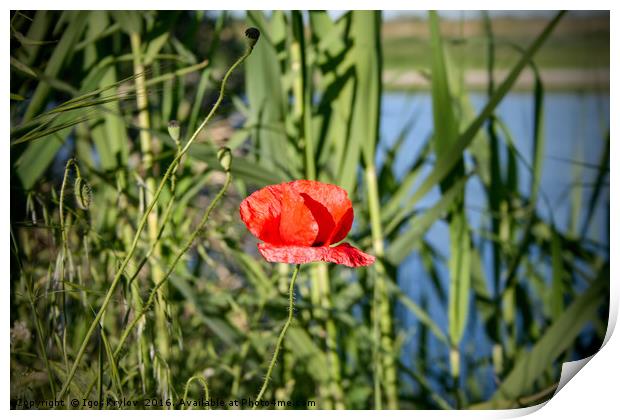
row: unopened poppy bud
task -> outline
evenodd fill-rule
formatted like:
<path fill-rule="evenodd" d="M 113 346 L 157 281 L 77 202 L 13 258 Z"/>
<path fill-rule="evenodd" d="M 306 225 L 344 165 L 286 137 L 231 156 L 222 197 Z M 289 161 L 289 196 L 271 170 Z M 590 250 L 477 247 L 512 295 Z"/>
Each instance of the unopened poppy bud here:
<path fill-rule="evenodd" d="M 74 184 L 74 193 L 77 205 L 84 210 L 88 210 L 90 206 L 92 199 L 92 194 L 90 185 L 81 177 L 77 177 Z"/>
<path fill-rule="evenodd" d="M 171 120 L 168 124 L 168 132 L 170 136 L 175 142 L 176 143 L 178 143 L 180 138 L 180 127 L 177 121 L 175 120 Z"/>
<path fill-rule="evenodd" d="M 217 157 L 221 165 L 226 172 L 230 171 L 232 158 L 231 151 L 228 147 L 223 147 L 219 149 L 217 153 Z"/>
<path fill-rule="evenodd" d="M 260 36 L 260 32 L 257 28 L 253 27 L 249 27 L 251 28 L 246 29 L 245 34 L 248 44 L 251 49 L 255 46 Z"/>

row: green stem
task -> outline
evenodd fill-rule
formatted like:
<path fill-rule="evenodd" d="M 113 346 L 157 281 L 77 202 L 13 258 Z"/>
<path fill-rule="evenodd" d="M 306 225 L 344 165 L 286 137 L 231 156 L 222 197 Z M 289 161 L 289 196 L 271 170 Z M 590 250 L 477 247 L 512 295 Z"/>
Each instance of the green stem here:
<path fill-rule="evenodd" d="M 59 212 L 61 235 L 62 244 L 61 257 L 60 284 L 61 292 L 60 297 L 61 301 L 62 323 L 62 352 L 66 370 L 68 371 L 68 359 L 66 349 L 66 322 L 67 318 L 66 313 L 66 300 L 64 286 L 65 261 L 68 254 L 68 240 L 65 223 L 64 206 L 65 193 L 67 180 L 71 166 L 73 166 L 78 179 L 81 175 L 75 159 L 71 158 L 66 162 L 61 188 L 59 204 Z"/>
<path fill-rule="evenodd" d="M 54 378 L 52 369 L 49 360 L 46 349 L 45 340 L 43 333 L 43 329 L 41 323 L 35 304 L 32 287 L 31 285 L 27 284 L 28 295 L 28 299 L 31 309 L 34 321 L 35 327 L 37 331 L 38 340 L 40 347 L 41 354 L 44 359 L 50 385 L 51 390 L 54 395 L 56 394 L 55 380 Z"/>
<path fill-rule="evenodd" d="M 294 80 L 293 84 L 294 102 L 294 113 L 296 118 L 299 123 L 301 141 L 304 145 L 305 159 L 306 178 L 312 180 L 316 179 L 316 170 L 313 141 L 311 133 L 310 83 L 308 75 L 312 71 L 308 67 L 306 61 L 307 52 L 304 36 L 304 26 L 301 12 L 297 11 L 292 11 L 293 41 L 291 44 L 291 56 L 293 64 L 293 70 Z"/>
<path fill-rule="evenodd" d="M 138 108 L 138 118 L 140 130 L 140 143 L 142 155 L 142 169 L 146 178 L 145 199 L 147 204 L 153 200 L 152 193 L 157 185 L 153 175 L 153 159 L 151 129 L 151 123 L 148 110 L 149 104 L 146 86 L 145 68 L 142 60 L 141 45 L 141 35 L 137 32 L 132 32 L 130 36 L 136 91 L 136 101 Z M 170 373 L 167 367 L 167 363 L 160 363 L 160 357 L 165 362 L 169 359 L 170 340 L 166 312 L 167 291 L 165 286 L 158 291 L 155 312 L 155 340 L 158 357 L 153 360 L 157 371 L 156 378 L 170 378 Z M 147 223 L 148 240 L 154 256 L 150 263 L 153 285 L 161 282 L 163 275 L 159 262 L 161 258 L 161 247 L 157 238 L 158 234 L 159 215 L 156 207 L 149 215 Z M 169 384 L 164 380 L 158 380 L 158 389 L 164 399 L 168 398 Z"/>
<path fill-rule="evenodd" d="M 197 236 L 201 234 L 213 209 L 223 196 L 231 183 L 232 177 L 229 170 L 226 175 L 226 180 L 222 188 L 210 204 L 203 217 L 185 245 L 179 253 L 175 257 L 171 265 L 161 280 L 153 288 L 146 302 L 140 311 L 132 320 L 125 329 L 114 353 L 114 359 L 118 357 L 122 348 L 130 333 L 140 320 L 145 314 L 153 303 L 157 295 L 159 289 L 165 284 L 184 254 L 189 250 Z"/>
<path fill-rule="evenodd" d="M 149 216 L 160 196 L 175 167 L 186 153 L 201 131 L 211 119 L 221 103 L 223 99 L 226 84 L 230 76 L 236 67 L 242 63 L 252 52 L 252 48 L 248 48 L 244 54 L 232 65 L 226 73 L 222 81 L 218 98 L 216 102 L 205 119 L 187 142 L 181 151 L 177 155 L 167 169 L 152 200 L 140 221 L 131 246 L 121 264 L 107 292 L 102 305 L 86 333 L 70 371 L 61 390 L 57 396 L 57 399 L 63 399 L 76 372 L 79 364 L 86 350 L 88 343 L 102 316 L 110 302 L 123 273 L 134 254 L 141 234 L 145 227 Z"/>
<path fill-rule="evenodd" d="M 207 402 L 210 398 L 209 392 L 208 385 L 206 381 L 202 376 L 197 375 L 192 377 L 186 382 L 183 398 L 183 402 L 187 402 L 189 387 L 192 381 L 196 380 L 202 383 L 204 390 L 204 394 L 205 394 L 204 398 Z M 210 406 L 207 406 L 207 409 L 210 409 Z"/>
<path fill-rule="evenodd" d="M 373 384 L 374 410 L 382 410 L 382 402 L 381 379 L 383 376 L 383 371 L 381 361 L 381 337 L 379 321 L 379 311 L 380 301 L 377 287 L 376 286 L 377 279 L 376 272 L 373 272 L 373 292 L 372 311 L 371 315 L 372 319 L 373 355 L 372 353 L 373 365 Z"/>
<path fill-rule="evenodd" d="M 173 171 L 171 186 L 171 196 L 167 204 L 156 239 L 156 243 L 152 244 L 148 252 L 139 262 L 133 275 L 127 280 L 127 284 L 130 285 L 134 299 L 134 305 L 138 311 L 142 311 L 143 303 L 139 295 L 138 285 L 134 281 L 138 276 L 143 266 L 147 263 L 154 251 L 156 245 L 159 241 L 168 222 L 174 202 L 175 194 L 175 186 L 174 181 L 176 172 Z M 146 363 L 148 359 L 148 346 L 143 336 L 139 345 L 139 350 L 142 354 L 143 362 L 141 363 Z M 92 381 L 85 395 L 89 395 L 96 381 Z M 145 377 L 143 374 L 145 369 L 141 369 L 141 375 L 144 382 Z M 143 391 L 145 392 L 148 387 L 143 384 Z M 176 171 L 178 168 L 178 164 L 175 170 Z"/>
<path fill-rule="evenodd" d="M 397 376 L 394 357 L 394 347 L 392 336 L 391 307 L 385 280 L 385 269 L 381 261 L 385 254 L 382 227 L 381 223 L 380 202 L 379 198 L 376 171 L 373 163 L 368 163 L 365 171 L 367 188 L 373 250 L 378 260 L 374 265 L 375 276 L 374 281 L 374 289 L 373 313 L 376 317 L 373 321 L 375 338 L 380 336 L 380 346 L 379 351 L 382 356 L 380 360 L 380 372 L 375 372 L 375 376 L 380 376 L 385 389 L 388 410 L 398 409 L 398 397 Z M 375 403 L 380 402 L 380 397 L 375 397 Z M 379 384 L 375 379 L 375 390 Z"/>
<path fill-rule="evenodd" d="M 146 89 L 146 80 L 144 74 L 144 67 L 141 56 L 141 39 L 140 34 L 136 32 L 132 32 L 130 36 L 131 46 L 133 61 L 133 70 L 135 79 L 136 101 L 138 108 L 138 118 L 140 129 L 140 145 L 143 158 L 143 167 L 146 173 L 151 169 L 153 160 L 150 131 L 150 120 L 148 112 L 148 99 Z"/>
<path fill-rule="evenodd" d="M 327 394 L 333 399 L 334 409 L 345 409 L 344 398 L 341 385 L 340 362 L 337 350 L 337 333 L 335 323 L 331 316 L 332 310 L 332 305 L 330 297 L 330 286 L 328 266 L 325 262 L 316 265 L 315 276 L 316 284 L 319 290 L 319 304 L 322 310 L 319 313 L 317 319 L 322 320 L 325 330 L 325 341 L 329 375 L 328 373 Z"/>
<path fill-rule="evenodd" d="M 65 169 L 63 179 L 61 186 L 60 198 L 59 203 L 59 211 L 60 223 L 63 251 L 67 249 L 67 238 L 66 231 L 64 223 L 64 200 L 67 180 L 69 171 L 71 166 L 74 166 L 77 176 L 80 177 L 79 169 L 74 159 L 72 158 L 66 162 Z M 64 255 L 63 258 L 64 261 Z"/>
<path fill-rule="evenodd" d="M 266 390 L 271 379 L 271 374 L 277 360 L 284 337 L 293 319 L 294 301 L 294 285 L 300 269 L 301 264 L 297 264 L 293 273 L 292 276 L 289 288 L 289 300 L 288 317 L 277 340 L 275 350 L 267 371 L 264 382 L 256 399 L 256 403 L 260 402 Z M 258 404 L 255 404 L 253 407 L 254 410 Z"/>

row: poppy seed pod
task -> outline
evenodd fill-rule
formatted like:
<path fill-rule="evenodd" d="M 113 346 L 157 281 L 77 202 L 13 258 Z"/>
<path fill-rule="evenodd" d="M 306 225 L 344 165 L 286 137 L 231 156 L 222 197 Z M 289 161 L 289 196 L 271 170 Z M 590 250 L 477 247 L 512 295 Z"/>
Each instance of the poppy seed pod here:
<path fill-rule="evenodd" d="M 260 32 L 257 28 L 253 27 L 251 27 L 247 29 L 246 28 L 245 35 L 248 40 L 248 44 L 250 48 L 253 48 L 256 44 L 260 36 Z"/>
<path fill-rule="evenodd" d="M 180 127 L 177 121 L 175 120 L 171 120 L 168 124 L 168 132 L 170 136 L 175 142 L 176 143 L 178 143 L 180 138 Z"/>
<path fill-rule="evenodd" d="M 250 232 L 264 243 L 258 243 L 258 250 L 267 261 L 297 264 L 319 261 L 331 262 L 352 267 L 366 266 L 375 262 L 375 258 L 346 243 L 330 246 L 343 240 L 351 228 L 354 216 L 352 204 L 345 190 L 335 185 L 309 180 L 300 180 L 292 182 L 268 186 L 253 193 L 240 204 L 240 215 Z"/>
<path fill-rule="evenodd" d="M 228 147 L 223 147 L 219 149 L 217 153 L 217 157 L 221 165 L 226 172 L 229 172 L 231 167 L 232 158 L 231 151 Z"/>

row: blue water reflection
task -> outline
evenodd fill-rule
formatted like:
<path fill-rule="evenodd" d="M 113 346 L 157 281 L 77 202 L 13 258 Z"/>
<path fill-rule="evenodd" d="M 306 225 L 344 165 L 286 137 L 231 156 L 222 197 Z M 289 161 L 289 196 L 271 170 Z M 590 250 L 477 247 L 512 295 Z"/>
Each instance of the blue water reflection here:
<path fill-rule="evenodd" d="M 544 158 L 540 193 L 548 198 L 548 205 L 540 198 L 537 208 L 540 216 L 548 222 L 551 218 L 562 232 L 569 229 L 571 209 L 571 189 L 578 185 L 583 187 L 581 199 L 581 218 L 576 225 L 581 228 L 595 180 L 609 125 L 609 94 L 595 93 L 550 92 L 544 96 Z M 380 149 L 376 164 L 380 168 L 385 158 L 385 152 L 396 140 L 399 134 L 413 117 L 414 122 L 394 163 L 394 170 L 398 180 L 404 176 L 433 130 L 432 104 L 429 92 L 416 93 L 387 93 L 383 96 Z M 503 120 L 510 131 L 515 145 L 528 163 L 518 162 L 520 192 L 527 198 L 532 176 L 528 167 L 532 160 L 534 121 L 534 99 L 532 93 L 510 93 L 498 107 L 496 115 Z M 423 304 L 442 330 L 448 330 L 446 309 L 437 294 L 418 254 L 413 253 L 399 266 L 398 277 L 400 287 L 418 304 Z M 472 228 L 474 241 L 478 242 L 480 229 L 489 227 L 486 196 L 479 180 L 473 177 L 467 184 L 466 203 L 469 222 Z M 473 308 L 462 348 L 470 361 L 490 357 L 491 345 Z M 420 337 L 418 320 L 406 309 L 397 306 L 397 319 L 407 336 L 402 354 L 403 363 L 413 368 L 412 363 L 417 357 Z M 608 247 L 609 243 L 608 207 L 609 199 L 608 177 L 586 237 Z M 433 369 L 447 370 L 448 349 L 430 334 L 426 346 L 426 360 Z M 449 259 L 449 244 L 448 227 L 444 222 L 436 222 L 426 234 L 426 240 L 445 257 Z M 484 369 L 474 370 L 479 383 L 483 384 L 482 394 L 489 397 L 496 388 L 490 363 L 483 363 Z M 441 195 L 437 187 L 418 203 L 420 209 L 432 206 Z M 470 98 L 477 113 L 485 105 L 487 97 L 481 93 L 473 93 Z M 491 278 L 490 249 L 484 251 L 483 258 L 487 278 Z M 446 263 L 437 265 L 444 288 L 448 278 Z M 576 179 L 575 161 L 582 162 L 580 179 Z M 432 170 L 432 161 L 425 166 L 421 179 Z"/>

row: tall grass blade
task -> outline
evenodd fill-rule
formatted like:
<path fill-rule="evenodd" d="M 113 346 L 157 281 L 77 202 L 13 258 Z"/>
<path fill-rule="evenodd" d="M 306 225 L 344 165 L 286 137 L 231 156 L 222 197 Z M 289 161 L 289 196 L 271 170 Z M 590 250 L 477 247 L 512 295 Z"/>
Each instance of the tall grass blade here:
<path fill-rule="evenodd" d="M 474 139 L 478 131 L 513 86 L 521 72 L 540 48 L 556 26 L 565 12 L 559 12 L 550 22 L 526 50 L 517 63 L 511 70 L 504 80 L 475 119 L 459 137 L 453 146 L 444 154 L 445 158 L 438 160 L 433 170 L 424 180 L 418 188 L 411 199 L 412 203 L 416 203 L 422 198 L 435 186 L 447 176 L 462 157 L 462 153 L 464 152 Z"/>
<path fill-rule="evenodd" d="M 598 203 L 602 191 L 603 183 L 609 171 L 610 147 L 610 135 L 608 130 L 605 145 L 599 160 L 598 169 L 594 185 L 588 205 L 581 231 L 581 236 L 584 237 L 587 235 L 590 224 L 593 217 L 594 211 Z"/>
<path fill-rule="evenodd" d="M 463 335 L 468 316 L 470 289 L 470 245 L 469 228 L 465 211 L 463 190 L 453 196 L 449 217 L 450 247 L 449 274 L 450 278 L 448 309 L 448 316 L 449 334 L 453 355 L 458 355 L 460 342 Z M 453 110 L 453 99 L 448 79 L 448 75 L 445 63 L 445 53 L 439 27 L 439 20 L 436 12 L 430 12 L 429 20 L 431 33 L 431 45 L 432 53 L 431 60 L 432 78 L 431 91 L 433 102 L 434 140 L 435 152 L 438 160 L 445 160 L 444 153 L 449 151 L 458 138 L 458 126 Z M 443 194 L 460 178 L 464 177 L 464 165 L 462 158 L 455 162 L 454 168 L 440 183 Z M 460 362 L 457 356 L 451 356 L 451 372 L 455 378 L 459 376 Z"/>
<path fill-rule="evenodd" d="M 541 375 L 547 370 L 557 357 L 570 347 L 586 323 L 598 317 L 598 310 L 606 301 L 608 290 L 609 266 L 605 266 L 599 272 L 596 278 L 584 293 L 578 297 L 546 331 L 529 352 L 523 353 L 517 360 L 513 369 L 503 381 L 489 402 L 469 407 L 475 409 L 490 409 L 513 408 L 520 406 L 519 399 L 532 392 L 535 382 L 541 379 Z"/>

